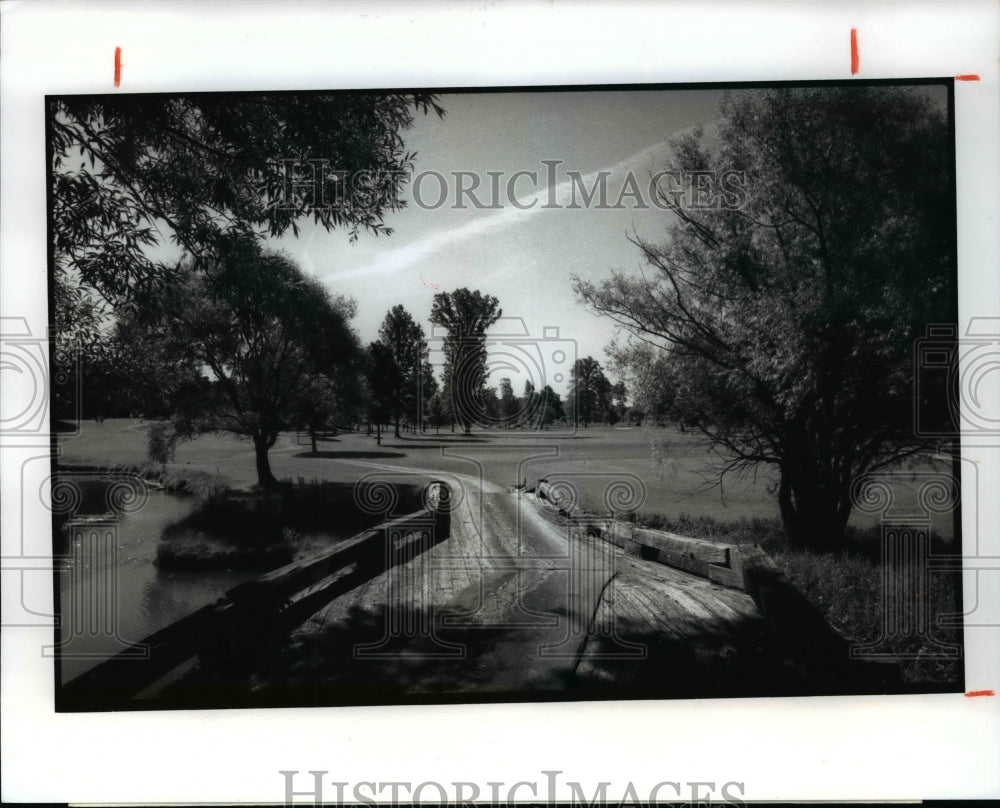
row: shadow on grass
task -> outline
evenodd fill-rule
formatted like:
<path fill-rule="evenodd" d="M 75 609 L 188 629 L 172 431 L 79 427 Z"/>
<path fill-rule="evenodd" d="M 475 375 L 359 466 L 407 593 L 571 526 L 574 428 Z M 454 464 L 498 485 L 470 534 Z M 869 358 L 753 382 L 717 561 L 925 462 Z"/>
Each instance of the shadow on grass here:
<path fill-rule="evenodd" d="M 409 441 L 408 445 L 425 443 L 433 445 L 438 444 L 475 443 L 487 443 L 491 442 L 488 437 L 464 436 L 432 435 L 426 435 L 426 436 L 410 438 L 403 436 L 398 437 L 392 436 L 393 440 Z"/>
<path fill-rule="evenodd" d="M 339 437 L 325 437 L 317 435 L 316 444 L 323 443 L 342 442 Z M 307 446 L 311 446 L 311 440 L 305 434 L 297 439 L 297 445 Z"/>
<path fill-rule="evenodd" d="M 387 452 L 374 449 L 369 451 L 362 450 L 332 451 L 303 452 L 292 455 L 293 457 L 311 459 L 357 459 L 398 458 L 405 457 L 405 454 L 397 452 Z"/>
<path fill-rule="evenodd" d="M 433 450 L 440 450 L 446 448 L 451 443 L 443 443 L 426 441 L 424 442 L 417 442 L 406 444 L 383 444 L 383 447 L 395 449 L 404 449 L 408 451 Z"/>
<path fill-rule="evenodd" d="M 460 435 L 451 436 L 446 434 L 436 435 L 432 433 L 426 433 L 420 437 L 410 438 L 402 435 L 398 440 L 429 441 L 440 441 L 450 443 L 494 443 L 499 439 L 520 440 L 535 439 L 547 441 L 551 439 L 566 440 L 578 440 L 598 438 L 602 436 L 584 435 L 575 435 L 571 433 L 563 433 L 544 430 L 535 431 L 499 430 L 472 436 Z"/>

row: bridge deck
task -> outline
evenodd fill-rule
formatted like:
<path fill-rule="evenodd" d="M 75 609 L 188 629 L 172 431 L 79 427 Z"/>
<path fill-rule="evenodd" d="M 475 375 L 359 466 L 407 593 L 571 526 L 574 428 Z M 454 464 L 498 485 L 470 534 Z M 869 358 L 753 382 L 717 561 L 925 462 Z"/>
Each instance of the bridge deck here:
<path fill-rule="evenodd" d="M 248 670 L 210 671 L 204 664 L 183 680 L 177 694 L 215 683 L 218 697 L 231 702 L 335 704 L 454 699 L 601 697 L 776 694 L 781 673 L 753 600 L 746 594 L 672 568 L 634 558 L 602 539 L 572 534 L 515 494 L 490 489 L 483 493 L 469 491 L 452 518 L 450 536 L 408 560 L 328 600 L 277 646 L 257 655 Z"/>

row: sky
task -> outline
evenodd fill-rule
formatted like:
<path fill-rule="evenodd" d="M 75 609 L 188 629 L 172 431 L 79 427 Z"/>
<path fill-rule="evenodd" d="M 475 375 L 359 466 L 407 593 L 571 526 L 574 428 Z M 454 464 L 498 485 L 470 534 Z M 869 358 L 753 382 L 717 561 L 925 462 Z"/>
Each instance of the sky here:
<path fill-rule="evenodd" d="M 633 230 L 645 237 L 660 238 L 669 223 L 669 214 L 654 207 L 644 209 L 627 195 L 620 209 L 601 209 L 577 196 L 578 209 L 567 209 L 573 189 L 569 172 L 578 172 L 584 185 L 591 189 L 600 171 L 607 171 L 608 202 L 616 202 L 629 171 L 638 179 L 644 198 L 650 175 L 664 165 L 672 138 L 700 124 L 711 125 L 722 91 L 688 90 L 632 90 L 628 91 L 524 92 L 450 94 L 439 96 L 446 116 L 419 115 L 404 136 L 407 150 L 415 153 L 414 180 L 402 195 L 409 207 L 387 215 L 383 223 L 395 231 L 388 237 L 363 234 L 351 245 L 345 232 L 304 226 L 298 238 L 282 238 L 277 245 L 297 260 L 304 270 L 320 278 L 332 292 L 356 298 L 359 311 L 354 323 L 364 343 L 376 339 L 378 326 L 391 306 L 402 304 L 432 334 L 429 318 L 434 293 L 465 287 L 498 297 L 504 318 L 488 332 L 497 339 L 490 347 L 491 387 L 508 375 L 520 394 L 525 378 L 565 393 L 569 374 L 558 370 L 571 364 L 573 357 L 591 355 L 604 363 L 604 348 L 614 335 L 614 324 L 589 312 L 573 295 L 572 275 L 599 282 L 614 269 L 638 271 L 642 257 L 625 236 Z M 475 197 L 491 205 L 492 184 L 497 186 L 498 209 L 476 209 L 466 196 L 464 209 L 456 208 L 456 172 L 469 172 L 481 181 Z M 508 191 L 508 183 L 517 171 L 537 171 L 537 181 L 523 174 Z M 432 171 L 444 177 L 447 200 L 438 206 L 442 185 Z M 541 161 L 561 161 L 552 169 Z"/>

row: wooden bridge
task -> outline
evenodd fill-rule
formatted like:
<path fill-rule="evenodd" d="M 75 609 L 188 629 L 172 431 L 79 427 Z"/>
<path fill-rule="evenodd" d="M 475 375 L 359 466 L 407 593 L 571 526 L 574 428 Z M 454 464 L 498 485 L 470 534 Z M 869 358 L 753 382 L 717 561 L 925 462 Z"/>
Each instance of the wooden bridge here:
<path fill-rule="evenodd" d="M 311 558 L 295 562 L 228 591 L 223 598 L 145 639 L 143 659 L 130 648 L 74 679 L 57 693 L 57 710 L 79 710 L 496 700 L 768 695 L 889 692 L 897 686 L 895 667 L 852 662 L 848 645 L 758 549 L 714 543 L 646 529 L 560 505 L 553 489 L 544 479 L 532 490 L 505 490 L 491 484 L 466 487 L 457 502 L 445 482 L 431 481 L 421 511 L 388 520 Z"/>

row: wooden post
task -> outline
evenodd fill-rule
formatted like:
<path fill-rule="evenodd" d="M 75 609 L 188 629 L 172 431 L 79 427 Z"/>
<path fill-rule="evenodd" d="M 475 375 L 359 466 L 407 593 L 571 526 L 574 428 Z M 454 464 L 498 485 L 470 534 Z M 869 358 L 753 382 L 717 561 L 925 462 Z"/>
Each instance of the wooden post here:
<path fill-rule="evenodd" d="M 441 480 L 434 480 L 429 483 L 425 496 L 425 503 L 427 508 L 434 516 L 436 540 L 444 539 L 450 535 L 450 520 L 452 505 L 452 497 L 449 485 Z"/>

